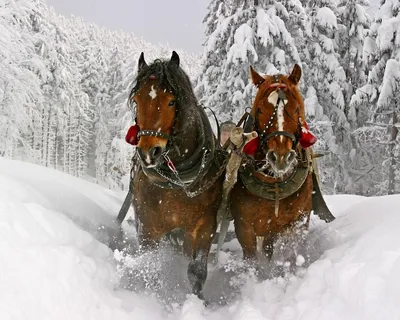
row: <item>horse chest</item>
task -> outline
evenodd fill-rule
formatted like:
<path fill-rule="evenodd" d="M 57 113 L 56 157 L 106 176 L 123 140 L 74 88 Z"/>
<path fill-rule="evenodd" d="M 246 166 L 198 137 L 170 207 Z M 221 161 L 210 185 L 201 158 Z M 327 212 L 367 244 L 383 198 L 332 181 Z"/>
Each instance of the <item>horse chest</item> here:
<path fill-rule="evenodd" d="M 199 220 L 205 215 L 216 214 L 218 206 L 219 193 L 215 186 L 211 188 L 202 194 L 194 198 L 188 198 L 182 190 L 176 189 L 162 189 L 152 184 L 146 176 L 141 172 L 135 180 L 136 187 L 133 204 L 136 215 L 141 222 L 149 226 L 157 226 L 166 232 L 172 229 L 177 228 L 194 229 Z"/>
<path fill-rule="evenodd" d="M 308 177 L 303 187 L 296 193 L 280 201 L 279 206 L 278 215 L 275 214 L 275 201 L 269 200 L 255 196 L 248 191 L 241 182 L 236 185 L 232 193 L 232 214 L 234 218 L 244 223 L 253 227 L 256 234 L 260 235 L 271 232 L 280 232 L 306 215 L 310 213 L 312 203 L 311 194 L 308 190 L 312 181 Z"/>

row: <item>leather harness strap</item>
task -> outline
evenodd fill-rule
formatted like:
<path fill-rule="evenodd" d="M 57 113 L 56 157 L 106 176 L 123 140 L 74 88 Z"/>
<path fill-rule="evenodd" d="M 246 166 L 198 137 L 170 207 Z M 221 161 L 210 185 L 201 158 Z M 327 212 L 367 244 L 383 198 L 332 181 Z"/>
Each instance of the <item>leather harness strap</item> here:
<path fill-rule="evenodd" d="M 149 136 L 160 137 L 170 141 L 171 139 L 172 141 L 171 136 L 165 133 L 160 131 L 150 130 L 142 130 L 138 132 L 137 137 L 139 138 L 142 136 Z"/>
<path fill-rule="evenodd" d="M 142 165 L 142 169 L 149 178 L 151 182 L 161 188 L 170 189 L 180 188 L 184 190 L 189 197 L 194 197 L 207 190 L 213 184 L 203 180 L 204 177 L 213 165 L 218 166 L 217 174 L 211 181 L 215 181 L 222 173 L 227 163 L 227 153 L 223 151 L 217 143 L 211 128 L 208 124 L 208 119 L 203 107 L 200 110 L 200 118 L 202 127 L 205 128 L 204 133 L 204 143 L 199 146 L 191 157 L 183 161 L 174 164 L 175 170 L 171 170 L 171 168 L 167 163 L 163 163 L 155 168 L 147 168 Z"/>
<path fill-rule="evenodd" d="M 279 200 L 282 200 L 298 191 L 304 183 L 310 171 L 310 165 L 307 160 L 307 156 L 294 168 L 294 169 L 291 175 L 283 181 L 276 181 L 272 183 L 265 182 L 258 179 L 253 175 L 255 169 L 252 165 L 246 166 L 242 166 L 239 171 L 239 176 L 246 188 L 253 194 L 269 200 L 275 201 L 275 212 L 276 216 L 279 206 Z M 267 130 L 271 127 L 280 103 L 285 100 L 286 96 L 284 90 L 286 90 L 287 86 L 279 81 L 279 75 L 274 75 L 274 83 L 268 85 L 268 87 L 278 91 L 278 98 L 272 114 L 264 129 L 260 130 L 258 127 L 258 113 L 262 111 L 259 109 L 256 111 L 254 124 L 251 118 L 252 124 L 259 133 L 260 137 L 260 142 L 259 149 L 270 139 L 279 136 L 284 136 L 292 140 L 293 144 L 293 148 L 295 148 L 297 144 L 298 138 L 295 134 L 284 131 L 276 131 L 266 134 Z M 306 154 L 310 152 L 305 149 Z"/>

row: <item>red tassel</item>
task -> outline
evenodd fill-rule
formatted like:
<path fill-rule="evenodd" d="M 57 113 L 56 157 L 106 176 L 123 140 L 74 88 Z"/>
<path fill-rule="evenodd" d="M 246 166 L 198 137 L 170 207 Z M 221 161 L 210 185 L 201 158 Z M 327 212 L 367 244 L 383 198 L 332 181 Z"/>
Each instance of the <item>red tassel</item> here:
<path fill-rule="evenodd" d="M 128 131 L 125 138 L 126 142 L 132 145 L 136 146 L 138 143 L 138 138 L 137 136 L 139 131 L 139 127 L 136 123 L 135 125 L 131 126 Z"/>
<path fill-rule="evenodd" d="M 308 126 L 306 122 L 303 122 L 303 126 L 301 127 L 300 134 L 299 142 L 300 144 L 303 148 L 307 148 L 311 146 L 316 143 L 317 139 L 309 130 Z"/>
<path fill-rule="evenodd" d="M 259 137 L 257 137 L 246 144 L 243 149 L 243 153 L 250 155 L 254 155 L 258 149 L 260 141 Z"/>

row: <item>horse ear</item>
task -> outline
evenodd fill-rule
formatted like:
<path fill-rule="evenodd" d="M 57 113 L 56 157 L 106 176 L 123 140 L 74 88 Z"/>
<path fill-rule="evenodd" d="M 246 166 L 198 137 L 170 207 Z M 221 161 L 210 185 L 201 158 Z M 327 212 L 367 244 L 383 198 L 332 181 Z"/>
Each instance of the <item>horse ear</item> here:
<path fill-rule="evenodd" d="M 139 58 L 138 65 L 138 71 L 140 71 L 143 67 L 147 66 L 147 62 L 146 64 L 144 57 L 144 52 L 141 52 L 141 54 Z"/>
<path fill-rule="evenodd" d="M 296 63 L 292 71 L 292 72 L 289 77 L 289 78 L 294 84 L 298 84 L 299 81 L 301 77 L 302 73 L 302 71 L 299 65 L 297 64 Z"/>
<path fill-rule="evenodd" d="M 250 66 L 250 70 L 251 76 L 252 81 L 255 86 L 258 87 L 266 80 L 254 70 L 252 66 Z"/>
<path fill-rule="evenodd" d="M 171 58 L 169 63 L 174 66 L 179 67 L 180 61 L 179 55 L 174 51 L 173 50 Z"/>

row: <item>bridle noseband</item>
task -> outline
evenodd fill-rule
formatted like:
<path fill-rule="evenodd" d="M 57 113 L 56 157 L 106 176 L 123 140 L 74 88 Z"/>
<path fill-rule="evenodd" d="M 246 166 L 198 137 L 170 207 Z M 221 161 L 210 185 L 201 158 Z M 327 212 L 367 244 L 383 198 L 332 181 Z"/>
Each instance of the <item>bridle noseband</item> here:
<path fill-rule="evenodd" d="M 137 135 L 138 139 L 139 138 L 142 136 L 147 136 L 160 137 L 165 139 L 169 141 L 172 141 L 172 137 L 169 135 L 165 133 L 160 131 L 150 130 L 140 130 Z"/>

